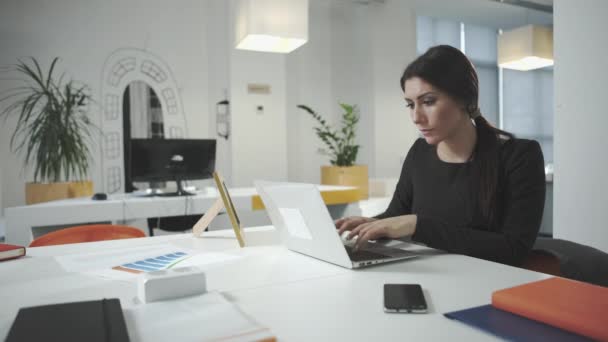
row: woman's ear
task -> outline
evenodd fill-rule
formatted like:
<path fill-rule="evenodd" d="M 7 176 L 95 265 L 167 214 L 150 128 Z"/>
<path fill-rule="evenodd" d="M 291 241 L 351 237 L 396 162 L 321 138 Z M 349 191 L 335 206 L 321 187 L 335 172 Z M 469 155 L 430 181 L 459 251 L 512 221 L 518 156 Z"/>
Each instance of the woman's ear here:
<path fill-rule="evenodd" d="M 460 112 L 461 112 L 463 116 L 469 117 L 470 115 L 468 110 L 467 109 L 467 105 L 459 101 L 459 106 Z"/>

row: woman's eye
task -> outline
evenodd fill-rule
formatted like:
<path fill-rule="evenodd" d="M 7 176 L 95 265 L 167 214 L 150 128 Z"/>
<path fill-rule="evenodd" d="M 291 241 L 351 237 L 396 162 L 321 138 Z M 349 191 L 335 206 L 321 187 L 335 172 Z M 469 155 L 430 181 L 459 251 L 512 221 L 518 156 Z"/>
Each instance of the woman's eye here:
<path fill-rule="evenodd" d="M 427 100 L 423 101 L 423 104 L 426 105 L 432 105 L 436 102 L 435 101 L 434 99 L 430 100 Z"/>
<path fill-rule="evenodd" d="M 406 107 L 412 109 L 413 108 L 413 104 L 412 103 L 408 103 L 407 102 Z"/>

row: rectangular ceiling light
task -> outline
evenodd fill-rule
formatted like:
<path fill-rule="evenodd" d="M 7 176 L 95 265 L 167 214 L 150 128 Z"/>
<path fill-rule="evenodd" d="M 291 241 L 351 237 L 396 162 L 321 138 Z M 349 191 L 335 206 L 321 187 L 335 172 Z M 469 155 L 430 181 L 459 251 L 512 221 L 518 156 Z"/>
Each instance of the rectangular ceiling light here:
<path fill-rule="evenodd" d="M 498 65 L 503 68 L 525 71 L 550 66 L 554 64 L 553 55 L 553 36 L 552 29 L 547 27 L 535 25 L 528 25 L 505 32 L 498 36 Z"/>
<path fill-rule="evenodd" d="M 238 0 L 236 14 L 236 49 L 283 53 L 289 53 L 307 42 L 308 38 L 308 0 Z"/>

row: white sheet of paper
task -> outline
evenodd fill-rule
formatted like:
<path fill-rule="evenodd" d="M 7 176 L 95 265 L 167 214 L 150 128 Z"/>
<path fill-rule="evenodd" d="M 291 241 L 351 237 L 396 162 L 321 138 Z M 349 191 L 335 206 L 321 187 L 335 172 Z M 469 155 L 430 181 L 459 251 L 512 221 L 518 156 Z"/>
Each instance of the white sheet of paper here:
<path fill-rule="evenodd" d="M 115 249 L 107 251 L 72 255 L 68 255 L 55 257 L 55 260 L 68 272 L 86 272 L 94 270 L 110 268 L 116 266 L 126 263 L 170 253 L 181 251 L 191 254 L 192 251 L 187 250 L 183 248 L 166 243 L 162 244 L 134 247 Z"/>
<path fill-rule="evenodd" d="M 241 258 L 241 256 L 223 253 L 211 252 L 207 252 L 205 253 L 197 253 L 192 255 L 172 267 L 175 268 L 195 266 L 200 266 L 203 270 L 207 266 L 224 263 Z M 105 268 L 101 269 L 97 269 L 85 272 L 84 274 L 100 278 L 106 279 L 127 281 L 129 282 L 136 281 L 139 274 L 116 270 L 109 268 Z"/>
<path fill-rule="evenodd" d="M 312 236 L 310 231 L 299 209 L 291 208 L 279 208 L 279 211 L 284 221 L 290 235 L 297 238 L 303 239 L 312 240 Z"/>
<path fill-rule="evenodd" d="M 125 319 L 130 339 L 134 341 L 246 341 L 260 340 L 272 336 L 271 332 L 266 328 L 258 324 L 245 314 L 235 305 L 227 300 L 224 296 L 217 292 L 211 292 L 203 295 L 179 299 L 146 304 L 124 309 Z"/>
<path fill-rule="evenodd" d="M 207 252 L 203 253 L 199 253 L 195 254 L 179 263 L 174 267 L 179 267 L 202 266 L 223 263 L 241 258 L 241 256 L 231 254 L 214 252 Z"/>
<path fill-rule="evenodd" d="M 98 269 L 90 271 L 84 272 L 82 274 L 93 277 L 98 278 L 116 281 L 123 281 L 131 283 L 137 280 L 138 274 L 122 271 L 112 269 L 108 268 L 109 269 Z"/>

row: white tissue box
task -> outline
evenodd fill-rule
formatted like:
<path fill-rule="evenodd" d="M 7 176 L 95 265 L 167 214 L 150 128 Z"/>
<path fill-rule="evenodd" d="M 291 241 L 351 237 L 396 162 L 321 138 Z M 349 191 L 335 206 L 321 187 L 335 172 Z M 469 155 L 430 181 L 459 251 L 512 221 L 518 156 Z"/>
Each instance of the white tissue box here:
<path fill-rule="evenodd" d="M 180 268 L 170 269 L 140 274 L 138 280 L 138 298 L 145 303 L 202 294 L 206 292 L 206 278 L 204 272 L 197 267 L 182 267 Z"/>

